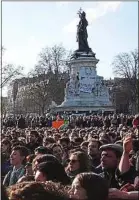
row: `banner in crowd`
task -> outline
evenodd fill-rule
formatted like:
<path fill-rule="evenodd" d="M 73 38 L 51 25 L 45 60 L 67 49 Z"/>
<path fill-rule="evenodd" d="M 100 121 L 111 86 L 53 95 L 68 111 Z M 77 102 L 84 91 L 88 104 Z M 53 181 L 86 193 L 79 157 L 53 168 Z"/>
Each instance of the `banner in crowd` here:
<path fill-rule="evenodd" d="M 53 121 L 52 123 L 52 127 L 56 129 L 57 129 L 64 124 L 64 120 L 56 120 L 58 121 Z"/>

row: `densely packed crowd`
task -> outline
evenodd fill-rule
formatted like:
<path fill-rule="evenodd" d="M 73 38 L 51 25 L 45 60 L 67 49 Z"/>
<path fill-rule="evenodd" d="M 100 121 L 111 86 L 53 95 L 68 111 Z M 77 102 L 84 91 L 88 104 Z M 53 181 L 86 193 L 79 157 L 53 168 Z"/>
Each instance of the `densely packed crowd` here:
<path fill-rule="evenodd" d="M 112 114 L 107 116 L 101 115 L 79 116 L 37 117 L 25 117 L 21 116 L 15 119 L 10 117 L 3 119 L 1 139 L 1 162 L 2 190 L 2 200 L 74 200 L 78 199 L 83 200 L 96 200 L 119 199 L 130 199 L 137 200 L 139 196 L 139 115 L 133 116 Z M 69 121 L 68 125 L 63 128 L 56 129 L 52 127 L 52 120 L 60 120 L 63 118 Z"/>

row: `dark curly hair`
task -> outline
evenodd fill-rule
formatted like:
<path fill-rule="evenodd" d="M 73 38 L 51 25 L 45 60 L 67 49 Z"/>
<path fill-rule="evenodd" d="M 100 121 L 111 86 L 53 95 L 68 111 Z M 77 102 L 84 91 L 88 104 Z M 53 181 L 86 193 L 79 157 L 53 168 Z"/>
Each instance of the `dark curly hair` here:
<path fill-rule="evenodd" d="M 47 200 L 45 199 L 52 200 L 69 200 L 68 195 L 66 195 L 66 192 L 64 192 L 63 188 L 59 185 L 55 183 L 50 182 L 44 183 L 37 182 L 31 181 L 33 182 L 25 182 L 18 184 L 17 185 L 17 189 L 15 190 L 11 190 L 9 196 L 10 198 L 8 199 L 13 200 Z"/>

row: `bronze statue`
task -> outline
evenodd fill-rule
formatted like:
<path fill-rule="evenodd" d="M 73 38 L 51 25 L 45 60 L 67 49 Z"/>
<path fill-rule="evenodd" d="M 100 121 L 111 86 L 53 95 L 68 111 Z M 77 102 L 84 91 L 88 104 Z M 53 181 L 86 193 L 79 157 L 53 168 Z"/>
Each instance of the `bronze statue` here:
<path fill-rule="evenodd" d="M 88 35 L 87 31 L 88 21 L 86 19 L 86 14 L 80 7 L 80 11 L 79 9 L 78 14 L 80 18 L 79 24 L 77 26 L 77 34 L 76 36 L 78 44 L 78 49 L 73 52 L 73 54 L 72 54 L 70 59 L 72 60 L 73 59 L 77 59 L 81 57 L 94 57 L 95 59 L 95 53 L 91 50 L 93 49 L 89 48 L 88 41 L 87 42 Z M 86 55 L 84 54 L 85 52 L 86 54 Z"/>
<path fill-rule="evenodd" d="M 87 31 L 88 21 L 86 19 L 86 13 L 80 9 L 78 13 L 80 18 L 79 24 L 77 26 L 77 37 L 78 47 L 78 51 L 85 52 L 83 51 L 87 52 L 91 49 L 89 48 L 87 39 L 88 37 Z"/>

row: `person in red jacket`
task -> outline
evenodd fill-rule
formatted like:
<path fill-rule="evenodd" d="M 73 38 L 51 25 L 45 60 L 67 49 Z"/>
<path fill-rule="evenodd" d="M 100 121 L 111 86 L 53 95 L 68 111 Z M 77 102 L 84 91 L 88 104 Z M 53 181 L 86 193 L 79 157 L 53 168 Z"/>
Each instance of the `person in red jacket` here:
<path fill-rule="evenodd" d="M 137 128 L 139 125 L 139 114 L 134 116 L 136 117 L 134 118 L 132 123 L 134 128 Z"/>

